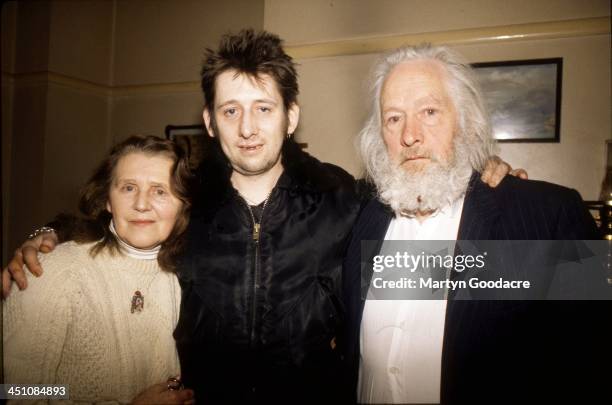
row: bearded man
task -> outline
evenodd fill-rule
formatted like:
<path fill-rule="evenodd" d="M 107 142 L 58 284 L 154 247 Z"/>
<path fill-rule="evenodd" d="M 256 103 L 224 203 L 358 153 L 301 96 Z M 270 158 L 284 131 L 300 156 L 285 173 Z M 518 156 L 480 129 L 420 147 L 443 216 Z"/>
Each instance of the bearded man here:
<path fill-rule="evenodd" d="M 519 403 L 527 398 L 547 400 L 575 395 L 575 399 L 585 399 L 595 394 L 595 373 L 590 371 L 590 362 L 599 363 L 605 351 L 603 325 L 611 316 L 595 309 L 597 302 L 541 301 L 376 300 L 364 298 L 362 273 L 389 240 L 566 240 L 599 238 L 594 222 L 576 191 L 548 183 L 523 180 L 508 175 L 495 189 L 484 186 L 478 175 L 494 148 L 489 122 L 478 87 L 469 66 L 448 48 L 425 46 L 402 48 L 382 58 L 373 71 L 373 99 L 371 115 L 360 135 L 361 152 L 368 178 L 376 189 L 376 197 L 364 207 L 354 228 L 344 266 L 344 292 L 348 315 L 348 331 L 345 339 L 352 389 L 359 403 Z M 362 241 L 379 240 L 377 248 L 363 255 Z M 365 277 L 365 290 L 372 291 L 372 271 Z M 580 345 L 585 336 L 593 340 Z"/>

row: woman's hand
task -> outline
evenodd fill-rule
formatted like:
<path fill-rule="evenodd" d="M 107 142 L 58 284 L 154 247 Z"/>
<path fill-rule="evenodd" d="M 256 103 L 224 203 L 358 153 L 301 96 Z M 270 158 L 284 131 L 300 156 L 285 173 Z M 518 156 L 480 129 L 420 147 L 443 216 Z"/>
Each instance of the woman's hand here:
<path fill-rule="evenodd" d="M 193 390 L 188 389 L 174 390 L 168 389 L 168 383 L 167 382 L 156 384 L 144 390 L 132 401 L 132 405 L 163 404 L 182 404 L 189 405 L 195 403 Z"/>

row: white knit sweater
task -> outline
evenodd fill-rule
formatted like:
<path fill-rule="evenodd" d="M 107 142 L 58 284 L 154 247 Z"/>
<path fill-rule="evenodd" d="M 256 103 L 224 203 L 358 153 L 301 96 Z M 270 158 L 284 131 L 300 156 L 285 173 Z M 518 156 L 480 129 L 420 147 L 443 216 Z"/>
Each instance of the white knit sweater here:
<path fill-rule="evenodd" d="M 112 255 L 104 251 L 93 258 L 88 254 L 92 244 L 79 244 L 70 242 L 57 246 L 53 252 L 39 256 L 45 273 L 39 278 L 28 276 L 28 290 L 21 292 L 14 288 L 3 307 L 4 321 L 3 329 L 4 349 L 5 383 L 42 384 L 68 384 L 71 401 L 128 403 L 145 388 L 179 374 L 179 364 L 172 333 L 177 322 L 180 302 L 180 289 L 176 276 L 161 270 L 156 260 L 135 259 L 120 254 Z M 142 312 L 131 313 L 131 301 L 136 289 L 144 295 L 144 308 Z"/>

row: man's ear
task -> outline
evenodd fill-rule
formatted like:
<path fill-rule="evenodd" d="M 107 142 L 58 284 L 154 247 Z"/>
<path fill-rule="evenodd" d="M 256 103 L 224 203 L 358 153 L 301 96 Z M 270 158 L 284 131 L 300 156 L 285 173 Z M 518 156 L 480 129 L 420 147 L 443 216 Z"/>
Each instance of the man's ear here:
<path fill-rule="evenodd" d="M 293 134 L 295 131 L 298 125 L 300 116 L 300 108 L 298 104 L 297 103 L 293 103 L 289 108 L 287 113 L 288 119 L 288 134 Z"/>
<path fill-rule="evenodd" d="M 203 118 L 206 129 L 209 136 L 214 138 L 216 135 L 212 129 L 211 122 L 211 116 L 209 112 L 208 108 L 204 108 L 203 113 Z"/>
<path fill-rule="evenodd" d="M 107 201 L 106 204 L 106 210 L 110 213 L 112 214 L 111 205 L 110 206 L 110 201 Z"/>

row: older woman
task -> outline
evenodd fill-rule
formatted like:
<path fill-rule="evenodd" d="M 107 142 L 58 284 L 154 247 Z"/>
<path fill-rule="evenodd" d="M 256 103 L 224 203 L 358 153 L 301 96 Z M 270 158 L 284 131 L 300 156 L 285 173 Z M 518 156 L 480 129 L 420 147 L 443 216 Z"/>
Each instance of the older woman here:
<path fill-rule="evenodd" d="M 4 334 L 5 382 L 24 384 L 67 384 L 72 401 L 99 402 L 183 403 L 191 398 L 191 391 L 168 391 L 166 382 L 168 378 L 179 374 L 179 365 L 172 332 L 177 322 L 180 302 L 180 290 L 172 265 L 173 258 L 179 249 L 180 237 L 187 224 L 190 204 L 187 197 L 188 163 L 182 151 L 174 143 L 151 136 L 130 138 L 115 147 L 94 173 L 84 189 L 79 206 L 86 219 L 80 224 L 74 241 L 61 244 L 51 253 L 41 256 L 40 260 L 46 271 L 45 279 L 30 277 L 28 291 L 11 295 L 4 304 Z"/>

